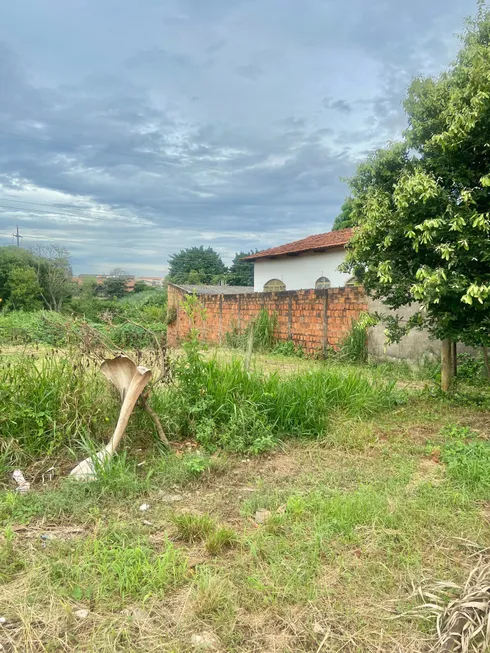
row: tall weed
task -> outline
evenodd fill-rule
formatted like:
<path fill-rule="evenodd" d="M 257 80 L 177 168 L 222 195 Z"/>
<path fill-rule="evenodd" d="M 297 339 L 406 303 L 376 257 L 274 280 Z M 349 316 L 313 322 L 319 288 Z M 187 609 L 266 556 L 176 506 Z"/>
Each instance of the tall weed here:
<path fill-rule="evenodd" d="M 26 355 L 16 358 L 15 362 L 0 360 L 0 429 L 2 433 L 2 451 L 12 453 L 13 448 L 30 457 L 53 454 L 63 445 L 68 445 L 89 434 L 93 437 L 105 436 L 109 425 L 113 425 L 117 416 L 117 400 L 110 392 L 107 382 L 93 365 L 83 358 L 73 361 L 69 355 L 53 352 L 37 360 L 34 356 Z"/>
<path fill-rule="evenodd" d="M 214 358 L 205 361 L 199 352 L 197 343 L 186 343 L 186 355 L 177 362 L 175 372 L 177 384 L 161 392 L 155 399 L 157 409 L 163 419 L 167 420 L 167 429 L 175 435 L 196 437 L 207 448 L 224 447 L 230 450 L 260 452 L 273 446 L 278 438 L 290 436 L 320 436 L 325 433 L 332 412 L 340 409 L 352 416 L 371 414 L 381 408 L 393 405 L 397 398 L 393 383 L 386 383 L 380 380 L 372 382 L 357 370 L 344 370 L 339 366 L 314 370 L 283 377 L 277 374 L 267 375 L 257 371 L 247 372 L 239 359 L 222 365 Z"/>

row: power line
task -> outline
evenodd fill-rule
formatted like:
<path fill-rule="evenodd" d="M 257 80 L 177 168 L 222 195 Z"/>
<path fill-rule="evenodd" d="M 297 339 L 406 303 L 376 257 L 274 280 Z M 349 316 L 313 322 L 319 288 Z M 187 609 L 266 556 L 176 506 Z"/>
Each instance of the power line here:
<path fill-rule="evenodd" d="M 89 246 L 98 241 L 82 241 L 62 238 L 45 236 L 30 235 L 28 236 L 19 236 L 23 238 L 46 241 L 49 242 L 58 241 L 62 243 L 76 243 L 76 244 Z M 121 244 L 112 243 L 110 244 L 104 244 L 104 248 L 122 248 L 128 250 L 140 251 L 144 247 L 139 248 Z M 14 237 L 17 234 L 13 234 Z M 8 236 L 7 234 L 4 235 Z"/>

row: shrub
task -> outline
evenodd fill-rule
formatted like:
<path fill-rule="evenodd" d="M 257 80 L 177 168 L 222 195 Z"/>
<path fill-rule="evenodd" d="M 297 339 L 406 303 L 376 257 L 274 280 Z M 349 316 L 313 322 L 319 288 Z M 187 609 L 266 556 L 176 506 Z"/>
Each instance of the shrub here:
<path fill-rule="evenodd" d="M 65 344 L 67 331 L 72 327 L 73 321 L 68 317 L 56 312 L 46 311 L 27 312 L 19 311 L 12 311 L 0 313 L 0 344 L 45 344 L 55 346 Z"/>
<path fill-rule="evenodd" d="M 468 353 L 460 353 L 457 357 L 457 376 L 458 380 L 463 380 L 470 383 L 478 383 L 488 379 L 485 378 L 486 374 L 484 362 L 482 354 L 476 357 Z"/>
<path fill-rule="evenodd" d="M 52 353 L 40 359 L 25 355 L 12 362 L 0 359 L 0 428 L 5 446 L 10 442 L 15 443 L 15 449 L 28 456 L 50 455 L 59 450 L 62 445 L 68 445 L 88 434 L 100 438 L 107 430 L 107 418 L 113 426 L 116 417 L 117 401 L 110 392 L 108 384 L 95 367 L 82 359 L 74 362 L 70 356 Z"/>
<path fill-rule="evenodd" d="M 366 326 L 362 320 L 353 321 L 350 331 L 341 344 L 338 356 L 347 361 L 354 363 L 365 363 L 368 359 L 368 354 L 367 333 Z"/>

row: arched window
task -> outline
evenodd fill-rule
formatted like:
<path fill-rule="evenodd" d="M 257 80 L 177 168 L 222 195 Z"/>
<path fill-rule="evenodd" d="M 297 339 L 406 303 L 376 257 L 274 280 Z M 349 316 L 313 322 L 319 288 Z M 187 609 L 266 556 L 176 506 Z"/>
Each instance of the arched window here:
<path fill-rule="evenodd" d="M 324 276 L 320 276 L 322 277 L 318 278 L 315 284 L 315 288 L 318 289 L 327 289 L 331 287 L 331 283 L 329 279 Z"/>
<path fill-rule="evenodd" d="M 270 279 L 264 286 L 264 292 L 278 292 L 285 291 L 286 289 L 286 285 L 281 280 L 275 279 Z"/>
<path fill-rule="evenodd" d="M 345 284 L 345 287 L 354 287 L 358 286 L 358 282 L 356 281 L 355 277 L 351 277 L 350 280 L 349 278 Z"/>

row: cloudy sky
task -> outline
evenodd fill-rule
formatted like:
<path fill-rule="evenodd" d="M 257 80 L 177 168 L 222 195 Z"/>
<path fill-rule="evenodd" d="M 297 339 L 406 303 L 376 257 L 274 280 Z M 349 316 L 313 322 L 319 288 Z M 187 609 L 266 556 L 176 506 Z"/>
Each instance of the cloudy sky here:
<path fill-rule="evenodd" d="M 399 135 L 405 124 L 400 102 L 410 78 L 419 74 L 438 74 L 454 58 L 464 17 L 475 12 L 473 0 L 3 0 L 0 21 L 0 244 L 11 244 L 14 227 L 18 224 L 26 247 L 53 241 L 71 250 L 75 272 L 106 272 L 117 266 L 136 274 L 165 275 L 168 256 L 184 247 L 203 244 L 216 248 L 228 264 L 236 251 L 268 247 L 329 230 L 348 190 L 340 178 L 350 175 L 365 154 Z"/>

